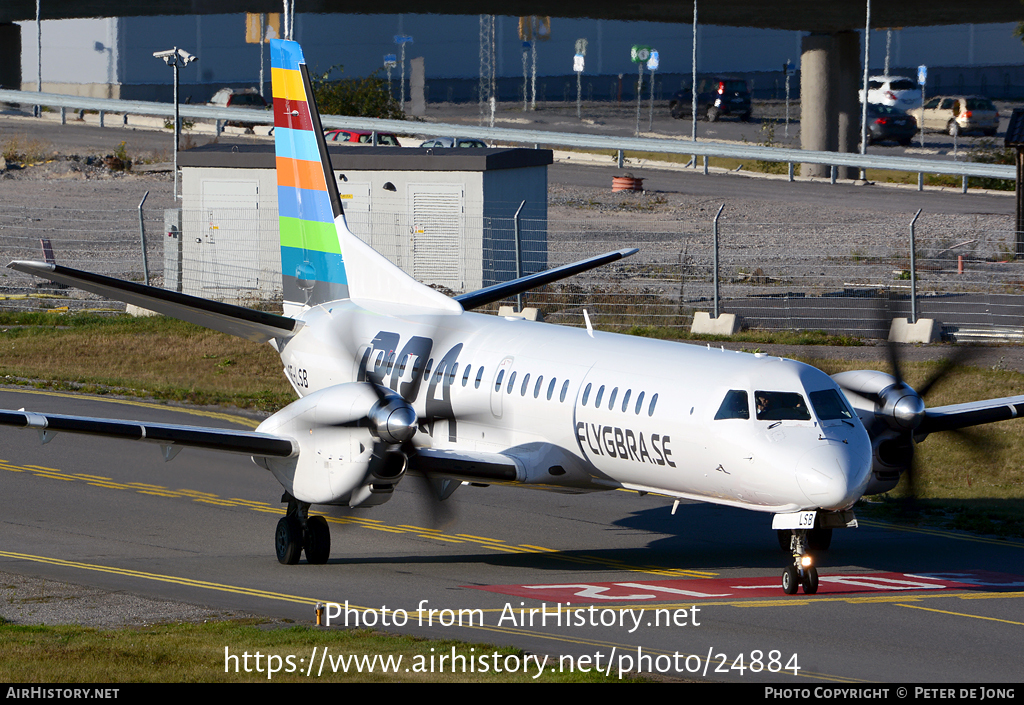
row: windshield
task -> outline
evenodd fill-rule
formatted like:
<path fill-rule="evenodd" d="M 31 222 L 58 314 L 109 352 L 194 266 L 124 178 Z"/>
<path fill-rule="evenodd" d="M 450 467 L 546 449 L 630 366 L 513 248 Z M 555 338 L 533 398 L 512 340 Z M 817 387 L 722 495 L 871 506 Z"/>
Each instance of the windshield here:
<path fill-rule="evenodd" d="M 757 420 L 810 420 L 810 414 L 803 396 L 798 393 L 792 392 L 764 391 L 755 391 L 756 416 Z"/>
<path fill-rule="evenodd" d="M 823 421 L 836 420 L 849 420 L 853 418 L 853 414 L 839 393 L 833 389 L 809 392 L 810 400 L 819 419 Z"/>
<path fill-rule="evenodd" d="M 714 420 L 733 419 L 749 419 L 748 393 L 744 390 L 730 390 L 727 394 L 716 415 Z"/>

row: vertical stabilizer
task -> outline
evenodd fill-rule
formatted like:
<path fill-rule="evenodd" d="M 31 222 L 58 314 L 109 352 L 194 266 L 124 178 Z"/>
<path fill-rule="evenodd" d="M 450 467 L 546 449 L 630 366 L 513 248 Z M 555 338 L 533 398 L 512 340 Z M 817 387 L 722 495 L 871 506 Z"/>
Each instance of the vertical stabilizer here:
<path fill-rule="evenodd" d="M 457 302 L 414 280 L 352 234 L 346 224 L 304 57 L 299 43 L 271 39 L 271 56 L 275 143 L 282 270 L 285 310 L 346 299 L 389 302 L 459 314 L 463 310 Z"/>

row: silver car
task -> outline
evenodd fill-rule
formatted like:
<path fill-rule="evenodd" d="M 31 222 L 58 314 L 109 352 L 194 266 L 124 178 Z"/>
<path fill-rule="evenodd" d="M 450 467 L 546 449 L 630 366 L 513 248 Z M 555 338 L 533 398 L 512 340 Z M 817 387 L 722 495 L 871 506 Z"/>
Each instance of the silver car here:
<path fill-rule="evenodd" d="M 449 148 L 453 147 L 466 148 L 488 148 L 487 144 L 481 140 L 473 138 L 440 137 L 424 141 L 420 146 L 422 148 Z"/>

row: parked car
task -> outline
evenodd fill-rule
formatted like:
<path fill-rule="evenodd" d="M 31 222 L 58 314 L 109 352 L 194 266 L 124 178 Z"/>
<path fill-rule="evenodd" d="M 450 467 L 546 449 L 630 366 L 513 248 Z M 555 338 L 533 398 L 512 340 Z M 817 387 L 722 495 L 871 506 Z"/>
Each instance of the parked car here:
<path fill-rule="evenodd" d="M 998 130 L 999 116 L 996 107 L 990 99 L 980 96 L 936 96 L 926 102 L 923 108 L 918 108 L 913 112 L 919 124 L 926 130 L 947 132 L 950 136 L 970 132 L 980 132 L 987 136 L 995 136 Z"/>
<path fill-rule="evenodd" d="M 240 89 L 222 88 L 215 93 L 206 105 L 218 107 L 237 107 L 259 109 L 268 109 L 268 104 L 255 88 Z M 225 124 L 230 126 L 243 127 L 251 130 L 256 123 L 229 121 Z"/>
<path fill-rule="evenodd" d="M 742 79 L 719 76 L 699 81 L 698 85 L 697 106 L 697 114 L 702 116 L 711 123 L 723 116 L 736 116 L 745 121 L 750 119 L 752 109 L 750 89 L 746 81 Z M 670 113 L 675 119 L 692 116 L 692 90 L 688 87 L 676 92 L 669 101 Z"/>
<path fill-rule="evenodd" d="M 325 132 L 325 138 L 328 143 L 348 143 L 352 145 L 358 144 L 363 145 L 373 145 L 373 131 L 336 129 Z M 401 147 L 400 143 L 397 137 L 394 133 L 389 133 L 377 132 L 377 146 L 388 146 Z"/>
<path fill-rule="evenodd" d="M 453 147 L 466 148 L 487 148 L 488 146 L 484 141 L 473 138 L 443 137 L 439 137 L 421 143 L 420 148 L 449 148 Z"/>
<path fill-rule="evenodd" d="M 903 111 L 909 111 L 920 106 L 921 98 L 920 86 L 913 79 L 900 76 L 882 76 L 869 77 L 868 90 L 868 103 L 887 105 Z M 860 102 L 864 101 L 864 92 L 862 88 L 858 93 Z"/>
<path fill-rule="evenodd" d="M 912 116 L 894 107 L 886 105 L 869 103 L 867 107 L 867 138 L 868 144 L 887 141 L 893 141 L 904 146 L 909 145 L 917 131 L 917 122 Z"/>

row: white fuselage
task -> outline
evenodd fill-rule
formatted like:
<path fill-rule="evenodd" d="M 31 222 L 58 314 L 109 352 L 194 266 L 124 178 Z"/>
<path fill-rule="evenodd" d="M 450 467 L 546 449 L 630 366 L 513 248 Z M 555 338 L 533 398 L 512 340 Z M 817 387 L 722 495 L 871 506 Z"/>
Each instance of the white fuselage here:
<path fill-rule="evenodd" d="M 360 367 L 410 400 L 421 422 L 416 445 L 467 452 L 501 453 L 514 458 L 524 470 L 523 483 L 569 492 L 625 488 L 772 512 L 847 508 L 862 495 L 871 471 L 871 442 L 858 418 L 823 420 L 812 403 L 807 420 L 758 420 L 752 407 L 747 418 L 716 419 L 728 391 L 741 390 L 750 401 L 758 390 L 798 393 L 807 401 L 809 392 L 840 389 L 820 370 L 791 360 L 607 333 L 468 312 L 457 315 L 397 315 L 378 305 L 373 312 L 346 300 L 306 310 L 302 316 L 306 326 L 280 349 L 286 372 L 300 396 L 361 379 Z"/>

